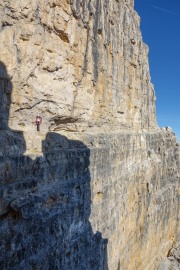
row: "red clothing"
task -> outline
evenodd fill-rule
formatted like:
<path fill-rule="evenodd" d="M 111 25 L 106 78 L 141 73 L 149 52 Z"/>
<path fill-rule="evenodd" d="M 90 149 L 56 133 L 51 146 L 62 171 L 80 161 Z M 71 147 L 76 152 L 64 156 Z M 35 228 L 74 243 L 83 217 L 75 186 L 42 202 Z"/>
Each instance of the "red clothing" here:
<path fill-rule="evenodd" d="M 38 116 L 36 118 L 35 124 L 36 122 L 36 125 L 40 125 L 42 122 L 42 117 Z"/>

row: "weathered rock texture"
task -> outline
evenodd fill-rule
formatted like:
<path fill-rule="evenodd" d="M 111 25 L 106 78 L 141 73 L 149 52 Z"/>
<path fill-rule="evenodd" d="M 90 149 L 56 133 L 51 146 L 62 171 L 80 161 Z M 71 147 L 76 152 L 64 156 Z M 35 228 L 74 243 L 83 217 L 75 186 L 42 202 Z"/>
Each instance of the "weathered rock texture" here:
<path fill-rule="evenodd" d="M 133 1 L 119 0 L 79 0 L 17 1 L 5 0 L 0 2 L 0 236 L 0 265 L 2 270 L 40 269 L 77 270 L 83 269 L 92 270 L 157 270 L 163 258 L 167 256 L 179 233 L 179 187 L 180 169 L 179 147 L 174 134 L 168 130 L 161 130 L 157 127 L 155 115 L 155 94 L 150 79 L 148 63 L 148 47 L 143 43 L 139 27 L 139 18 L 133 8 Z M 42 132 L 37 133 L 33 121 L 37 113 L 43 116 Z"/>
<path fill-rule="evenodd" d="M 179 270 L 180 268 L 180 237 L 173 246 L 173 248 L 168 252 L 168 256 L 167 259 L 164 260 L 161 264 L 159 270 Z"/>
<path fill-rule="evenodd" d="M 34 115 L 39 112 L 44 115 L 44 129 L 77 131 L 78 130 L 86 130 L 90 127 L 111 127 L 131 129 L 138 129 L 142 128 L 148 130 L 156 127 L 154 99 L 155 95 L 150 79 L 147 54 L 148 50 L 147 46 L 143 43 L 139 29 L 139 17 L 133 9 L 133 1 L 85 0 L 53 0 L 43 1 L 31 0 L 21 1 L 1 0 L 0 16 L 1 60 L 5 65 L 13 86 L 12 101 L 9 122 L 12 128 L 29 132 L 33 127 Z"/>

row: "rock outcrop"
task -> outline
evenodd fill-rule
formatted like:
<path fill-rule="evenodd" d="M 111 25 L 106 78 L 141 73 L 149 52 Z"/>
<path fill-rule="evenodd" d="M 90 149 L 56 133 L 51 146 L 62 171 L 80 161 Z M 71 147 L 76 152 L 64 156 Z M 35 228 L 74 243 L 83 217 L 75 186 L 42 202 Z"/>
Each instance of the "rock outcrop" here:
<path fill-rule="evenodd" d="M 55 0 L 39 1 L 35 0 L 17 1 L 5 0 L 0 2 L 0 236 L 0 264 L 2 270 L 15 269 L 106 270 L 155 270 L 162 266 L 162 261 L 168 254 L 180 232 L 179 219 L 179 198 L 180 158 L 179 145 L 172 131 L 159 129 L 156 122 L 155 107 L 155 93 L 150 78 L 148 60 L 148 47 L 143 43 L 139 27 L 140 19 L 134 9 L 132 0 Z M 37 113 L 44 117 L 40 132 L 36 132 L 34 122 Z"/>

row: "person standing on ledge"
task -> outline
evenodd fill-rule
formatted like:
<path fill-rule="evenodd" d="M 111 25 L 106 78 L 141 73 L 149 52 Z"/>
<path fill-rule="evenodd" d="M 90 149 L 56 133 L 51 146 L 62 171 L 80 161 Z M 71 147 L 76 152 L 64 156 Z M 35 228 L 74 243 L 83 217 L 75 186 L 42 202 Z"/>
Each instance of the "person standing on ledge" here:
<path fill-rule="evenodd" d="M 36 116 L 36 120 L 35 123 L 37 127 L 37 131 L 40 131 L 40 125 L 42 122 L 42 118 L 39 114 Z"/>

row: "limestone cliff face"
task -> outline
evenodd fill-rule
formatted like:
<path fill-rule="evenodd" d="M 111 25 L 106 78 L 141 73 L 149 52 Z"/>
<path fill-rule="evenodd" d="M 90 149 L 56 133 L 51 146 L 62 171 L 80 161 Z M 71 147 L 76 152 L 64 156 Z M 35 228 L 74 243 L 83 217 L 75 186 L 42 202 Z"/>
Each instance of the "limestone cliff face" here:
<path fill-rule="evenodd" d="M 179 146 L 173 133 L 169 130 L 162 130 L 157 127 L 155 112 L 155 93 L 150 80 L 147 46 L 143 43 L 139 27 L 139 18 L 133 7 L 133 1 L 128 0 L 32 0 L 20 1 L 0 0 L 0 236 L 0 264 L 2 270 L 40 269 L 77 270 L 83 269 L 92 270 L 154 270 L 171 264 L 161 262 L 169 253 L 180 233 L 179 218 L 179 197 L 180 159 Z M 39 134 L 33 123 L 37 114 L 44 116 Z"/>
<path fill-rule="evenodd" d="M 148 130 L 156 127 L 155 112 L 155 94 L 150 79 L 147 54 L 148 50 L 147 46 L 143 43 L 139 29 L 139 17 L 133 8 L 133 1 L 72 0 L 26 1 L 7 1 L 2 1 L 0 11 L 1 16 L 0 29 L 0 39 L 1 60 L 7 67 L 7 72 L 11 79 L 13 86 L 12 101 L 9 121 L 12 128 L 25 131 L 32 129 L 34 117 L 39 111 L 44 117 L 44 129 L 56 130 L 77 131 L 92 129 L 92 127 L 115 127 L 119 129 L 138 129 L 142 128 Z"/>

